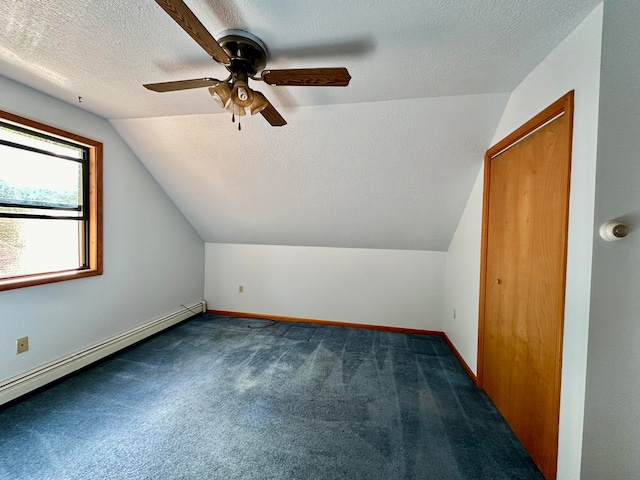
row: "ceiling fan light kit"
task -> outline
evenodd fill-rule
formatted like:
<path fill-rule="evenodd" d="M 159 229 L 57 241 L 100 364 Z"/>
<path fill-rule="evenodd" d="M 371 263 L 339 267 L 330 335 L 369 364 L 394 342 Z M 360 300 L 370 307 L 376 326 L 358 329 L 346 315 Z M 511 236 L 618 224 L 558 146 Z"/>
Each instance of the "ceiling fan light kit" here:
<path fill-rule="evenodd" d="M 263 111 L 269 104 L 264 95 L 260 92 L 254 90 L 254 99 L 251 105 L 250 104 L 250 109 L 251 115 L 255 115 Z"/>
<path fill-rule="evenodd" d="M 251 89 L 248 84 L 249 80 L 262 81 L 273 86 L 347 86 L 351 78 L 346 68 L 326 68 L 265 70 L 268 58 L 267 48 L 261 40 L 248 32 L 234 29 L 222 32 L 217 40 L 212 36 L 182 0 L 155 0 L 217 63 L 223 64 L 230 74 L 225 80 L 207 78 L 146 84 L 143 87 L 156 92 L 165 92 L 204 87 L 210 87 L 209 91 L 216 104 L 232 113 L 232 122 L 236 116 L 246 116 L 245 108 L 249 108 L 251 115 L 261 114 L 272 126 L 283 126 L 287 123 L 284 119 L 262 93 Z M 241 129 L 240 122 L 237 129 Z"/>
<path fill-rule="evenodd" d="M 253 101 L 254 96 L 253 92 L 245 81 L 237 80 L 234 84 L 233 88 L 231 92 L 231 101 L 236 105 L 240 107 L 245 108 L 251 105 Z"/>
<path fill-rule="evenodd" d="M 209 90 L 210 93 L 215 102 L 222 108 L 226 107 L 231 97 L 231 89 L 227 82 L 221 82 L 214 87 L 210 87 Z"/>

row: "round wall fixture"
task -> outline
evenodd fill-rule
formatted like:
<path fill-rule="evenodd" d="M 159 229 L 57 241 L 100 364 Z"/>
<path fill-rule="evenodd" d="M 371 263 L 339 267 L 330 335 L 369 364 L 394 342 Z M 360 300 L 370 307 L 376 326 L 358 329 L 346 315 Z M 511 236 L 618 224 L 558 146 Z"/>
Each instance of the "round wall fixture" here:
<path fill-rule="evenodd" d="M 627 236 L 629 229 L 626 225 L 618 221 L 608 221 L 601 225 L 599 232 L 600 236 L 606 241 L 614 241 L 619 240 Z"/>

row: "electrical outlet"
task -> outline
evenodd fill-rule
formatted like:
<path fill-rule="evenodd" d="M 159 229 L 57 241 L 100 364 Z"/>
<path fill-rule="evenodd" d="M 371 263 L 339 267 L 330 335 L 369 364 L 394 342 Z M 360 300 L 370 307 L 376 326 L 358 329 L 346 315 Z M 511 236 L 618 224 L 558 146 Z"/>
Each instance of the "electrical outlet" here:
<path fill-rule="evenodd" d="M 17 345 L 16 352 L 18 354 L 28 351 L 29 347 L 28 340 L 28 336 L 26 337 L 22 337 L 18 339 L 17 338 L 16 345 Z"/>
<path fill-rule="evenodd" d="M 239 287 L 239 293 L 244 293 L 244 287 L 245 286 L 241 285 Z"/>

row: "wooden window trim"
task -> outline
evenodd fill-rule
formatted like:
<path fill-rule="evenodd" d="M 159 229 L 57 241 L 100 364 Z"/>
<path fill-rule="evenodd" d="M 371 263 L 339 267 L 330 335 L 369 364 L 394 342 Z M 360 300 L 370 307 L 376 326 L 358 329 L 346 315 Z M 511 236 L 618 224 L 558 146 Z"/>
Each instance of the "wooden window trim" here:
<path fill-rule="evenodd" d="M 102 205 L 102 181 L 103 143 L 54 127 L 4 111 L 0 109 L 0 119 L 6 122 L 31 129 L 52 137 L 74 142 L 87 148 L 89 152 L 89 224 L 88 247 L 88 267 L 81 270 L 69 270 L 60 272 L 35 274 L 5 279 L 0 279 L 0 291 L 94 276 L 103 274 L 102 221 L 103 216 Z"/>

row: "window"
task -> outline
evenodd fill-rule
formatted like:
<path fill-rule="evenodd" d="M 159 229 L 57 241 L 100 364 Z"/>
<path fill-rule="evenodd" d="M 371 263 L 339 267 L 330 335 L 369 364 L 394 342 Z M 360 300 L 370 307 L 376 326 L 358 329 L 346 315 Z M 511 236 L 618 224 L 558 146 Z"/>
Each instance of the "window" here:
<path fill-rule="evenodd" d="M 102 274 L 101 219 L 101 189 L 102 143 L 4 112 L 0 110 L 0 290 L 29 286 Z"/>

